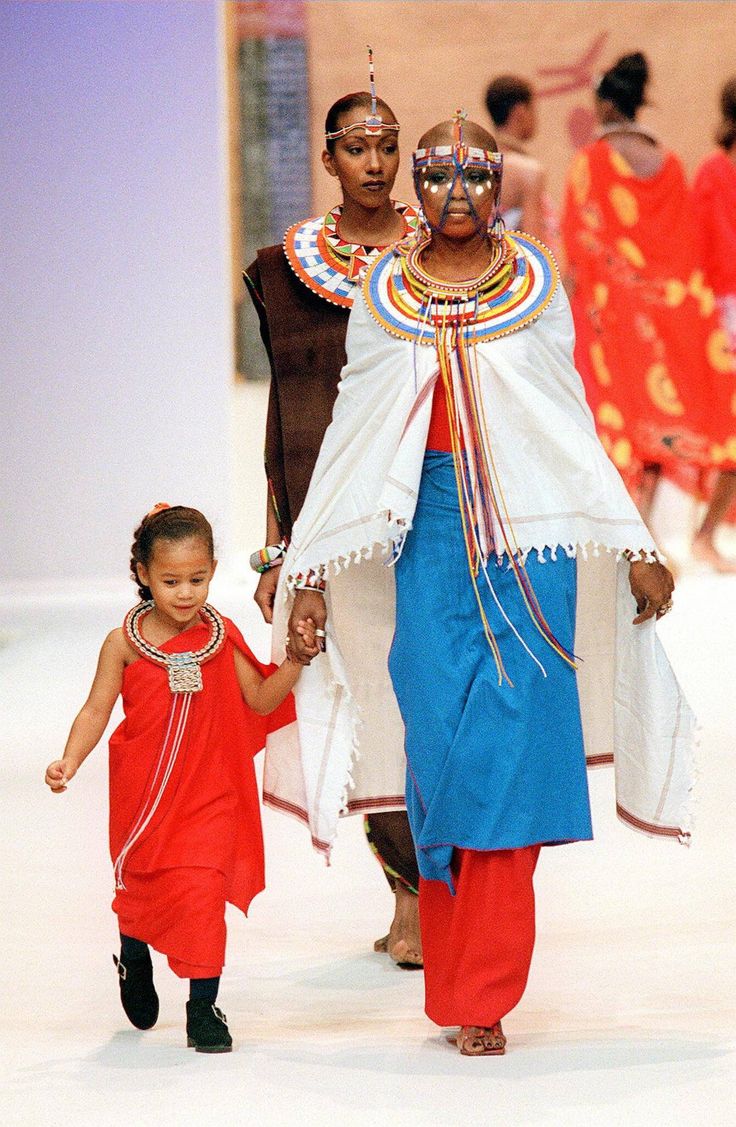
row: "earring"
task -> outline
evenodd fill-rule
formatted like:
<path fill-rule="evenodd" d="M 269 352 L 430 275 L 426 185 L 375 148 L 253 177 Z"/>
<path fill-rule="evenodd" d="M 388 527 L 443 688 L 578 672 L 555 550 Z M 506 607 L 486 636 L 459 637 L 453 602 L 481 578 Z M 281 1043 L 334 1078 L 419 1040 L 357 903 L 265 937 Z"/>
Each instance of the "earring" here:
<path fill-rule="evenodd" d="M 488 234 L 491 239 L 496 242 L 501 242 L 505 233 L 505 222 L 500 211 L 497 206 L 494 212 L 493 216 L 488 225 Z"/>

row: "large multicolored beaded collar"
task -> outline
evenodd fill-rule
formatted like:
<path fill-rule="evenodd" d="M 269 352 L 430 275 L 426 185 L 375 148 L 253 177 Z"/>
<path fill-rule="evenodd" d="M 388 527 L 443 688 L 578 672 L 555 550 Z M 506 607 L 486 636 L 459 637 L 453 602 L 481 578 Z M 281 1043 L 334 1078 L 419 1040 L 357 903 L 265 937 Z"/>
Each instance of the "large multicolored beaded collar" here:
<path fill-rule="evenodd" d="M 154 646 L 143 637 L 140 628 L 141 619 L 155 607 L 152 599 L 138 604 L 129 611 L 124 622 L 124 633 L 130 645 L 143 657 L 167 669 L 170 689 L 173 694 L 200 692 L 203 688 L 201 664 L 213 658 L 223 646 L 226 638 L 226 626 L 218 612 L 208 603 L 199 610 L 200 617 L 210 628 L 210 636 L 205 646 L 195 652 L 165 652 Z"/>
<path fill-rule="evenodd" d="M 355 286 L 362 270 L 368 266 L 385 251 L 386 247 L 368 247 L 344 240 L 339 234 L 339 222 L 342 208 L 338 206 L 324 216 L 314 218 L 290 227 L 284 237 L 284 250 L 290 266 L 300 281 L 316 294 L 331 303 L 348 308 L 352 306 Z M 403 240 L 416 231 L 418 224 L 418 213 L 411 205 L 394 201 L 393 206 L 404 222 L 404 233 L 400 236 Z"/>
<path fill-rule="evenodd" d="M 399 245 L 380 256 L 369 268 L 363 281 L 362 290 L 369 312 L 384 330 L 395 336 L 425 345 L 435 345 L 437 324 L 455 323 L 480 344 L 518 331 L 538 318 L 552 299 L 559 281 L 558 269 L 550 250 L 530 236 L 506 233 L 498 244 L 489 267 L 481 276 L 468 282 L 449 284 L 432 277 L 422 267 L 420 258 L 426 242 Z"/>

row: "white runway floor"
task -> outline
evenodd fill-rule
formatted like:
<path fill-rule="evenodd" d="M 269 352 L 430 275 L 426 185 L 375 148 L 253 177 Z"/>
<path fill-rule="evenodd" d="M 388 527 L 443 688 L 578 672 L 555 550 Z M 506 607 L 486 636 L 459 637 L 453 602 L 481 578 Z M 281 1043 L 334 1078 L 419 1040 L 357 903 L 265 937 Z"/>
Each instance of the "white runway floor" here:
<path fill-rule="evenodd" d="M 734 897 L 736 579 L 699 575 L 681 580 L 675 613 L 661 625 L 667 648 L 703 725 L 697 827 L 692 849 L 635 835 L 612 816 L 612 774 L 601 770 L 591 777 L 596 842 L 544 851 L 538 869 L 538 943 L 526 996 L 505 1024 L 510 1046 L 505 1058 L 461 1059 L 422 1013 L 422 974 L 402 972 L 371 949 L 390 919 L 391 898 L 354 818 L 344 823 L 331 869 L 310 852 L 304 829 L 284 817 L 265 811 L 269 888 L 253 905 L 251 918 L 230 917 L 229 957 L 220 997 L 236 1042 L 235 1053 L 213 1058 L 186 1051 L 183 1033 L 185 986 L 155 957 L 162 1016 L 156 1029 L 143 1034 L 130 1028 L 120 1008 L 111 957 L 116 937 L 106 836 L 106 749 L 101 744 L 63 797 L 52 796 L 42 785 L 44 766 L 61 752 L 71 719 L 84 699 L 101 640 L 132 602 L 132 588 L 88 594 L 85 603 L 32 597 L 4 601 L 0 656 L 2 707 L 2 1027 L 2 1122 L 12 1125 L 124 1125 L 257 1124 L 486 1125 L 731 1125 L 736 1123 Z M 212 601 L 239 622 L 264 656 L 265 636 L 250 602 L 250 589 L 220 581 L 213 586 Z"/>

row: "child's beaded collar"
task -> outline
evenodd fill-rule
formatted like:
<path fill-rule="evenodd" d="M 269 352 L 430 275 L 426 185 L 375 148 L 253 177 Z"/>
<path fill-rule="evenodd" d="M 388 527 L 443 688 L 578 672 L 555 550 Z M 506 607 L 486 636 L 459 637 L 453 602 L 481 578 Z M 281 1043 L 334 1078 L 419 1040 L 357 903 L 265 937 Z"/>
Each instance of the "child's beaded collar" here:
<path fill-rule="evenodd" d="M 199 611 L 200 616 L 210 627 L 210 637 L 206 645 L 197 651 L 167 653 L 154 646 L 143 637 L 140 631 L 140 620 L 154 608 L 154 600 L 148 600 L 138 604 L 128 612 L 123 627 L 126 638 L 133 648 L 144 657 L 167 668 L 171 693 L 193 693 L 203 690 L 201 665 L 215 656 L 221 650 L 226 638 L 226 627 L 221 615 L 209 604 L 205 604 Z"/>

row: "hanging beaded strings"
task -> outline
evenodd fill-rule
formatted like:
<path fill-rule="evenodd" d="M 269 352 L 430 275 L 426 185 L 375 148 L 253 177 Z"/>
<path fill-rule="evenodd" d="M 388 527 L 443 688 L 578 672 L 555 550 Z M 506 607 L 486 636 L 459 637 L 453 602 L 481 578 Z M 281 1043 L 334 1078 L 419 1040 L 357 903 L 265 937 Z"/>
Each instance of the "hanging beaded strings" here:
<path fill-rule="evenodd" d="M 468 566 L 485 635 L 495 660 L 499 680 L 512 685 L 483 605 L 478 584 L 481 571 L 493 600 L 520 643 L 546 676 L 543 666 L 506 615 L 495 592 L 486 564 L 492 553 L 507 556 L 528 614 L 543 639 L 565 662 L 576 668 L 575 656 L 557 640 L 544 615 L 526 571 L 523 554 L 516 539 L 494 457 L 481 394 L 475 330 L 480 303 L 490 301 L 492 290 L 507 283 L 516 268 L 512 245 L 504 236 L 494 241 L 491 263 L 477 279 L 455 284 L 439 282 L 422 269 L 419 258 L 427 240 L 403 253 L 407 272 L 425 292 L 418 323 L 418 334 L 424 333 L 424 326 L 432 323 L 450 430 L 453 460 Z M 465 195 L 469 195 L 462 173 L 470 155 L 476 156 L 463 145 L 462 128 L 463 114 L 456 113 L 453 150 L 454 174 L 448 202 L 460 175 Z M 448 146 L 416 151 L 414 169 L 418 188 L 418 171 L 442 163 L 447 164 Z M 487 168 L 493 165 L 500 155 L 481 150 Z"/>

